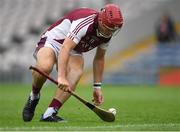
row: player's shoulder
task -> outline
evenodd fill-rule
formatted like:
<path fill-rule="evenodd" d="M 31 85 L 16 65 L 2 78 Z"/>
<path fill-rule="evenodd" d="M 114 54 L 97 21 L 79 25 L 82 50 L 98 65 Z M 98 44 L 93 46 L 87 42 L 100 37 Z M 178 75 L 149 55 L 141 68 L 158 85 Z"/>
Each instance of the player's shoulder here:
<path fill-rule="evenodd" d="M 94 14 L 99 13 L 97 11 L 91 8 L 87 8 L 85 7 L 83 8 L 79 8 L 72 11 L 74 12 L 83 13 L 87 14 L 85 13 L 90 14 Z"/>
<path fill-rule="evenodd" d="M 90 8 L 77 8 L 79 9 L 75 9 L 68 14 L 67 15 L 66 17 L 74 20 L 77 19 L 84 18 L 82 17 L 87 17 L 93 15 L 93 16 L 97 16 L 98 12 L 98 11 L 95 10 Z"/>

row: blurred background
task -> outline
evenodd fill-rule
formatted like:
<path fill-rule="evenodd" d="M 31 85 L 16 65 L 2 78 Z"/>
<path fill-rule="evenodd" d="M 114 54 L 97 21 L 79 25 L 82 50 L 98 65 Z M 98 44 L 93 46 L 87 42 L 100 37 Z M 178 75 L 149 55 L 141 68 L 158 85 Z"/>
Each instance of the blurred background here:
<path fill-rule="evenodd" d="M 39 40 L 40 36 L 51 24 L 59 19 L 68 12 L 77 7 L 90 7 L 98 10 L 107 3 L 114 3 L 118 4 L 124 17 L 124 24 L 121 30 L 113 39 L 106 56 L 106 62 L 104 78 L 104 83 L 109 84 L 147 84 L 180 85 L 180 40 L 179 36 L 180 28 L 180 1 L 178 0 L 89 0 L 21 0 L 0 0 L 0 83 L 31 83 L 31 73 L 28 69 L 29 65 L 34 65 L 35 61 L 32 55 L 35 49 L 36 44 Z M 84 54 L 85 60 L 85 72 L 80 82 L 86 84 L 92 82 L 92 61 L 95 50 L 94 50 Z M 56 76 L 55 70 L 52 75 Z"/>

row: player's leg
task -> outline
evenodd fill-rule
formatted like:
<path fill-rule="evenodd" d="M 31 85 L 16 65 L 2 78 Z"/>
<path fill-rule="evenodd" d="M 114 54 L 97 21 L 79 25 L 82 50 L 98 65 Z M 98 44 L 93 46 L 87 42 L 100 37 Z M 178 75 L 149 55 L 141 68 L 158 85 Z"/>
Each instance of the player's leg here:
<path fill-rule="evenodd" d="M 79 55 L 75 55 L 77 56 L 72 56 L 70 57 L 68 65 L 67 78 L 71 85 L 71 89 L 74 91 L 76 87 L 76 86 L 80 79 L 83 73 L 83 69 L 84 63 L 83 57 Z M 57 92 L 55 94 L 55 98 L 62 102 L 63 104 L 70 96 L 71 95 L 67 92 L 62 91 L 64 90 L 58 89 L 57 88 Z"/>
<path fill-rule="evenodd" d="M 34 115 L 34 112 L 37 104 L 38 104 L 40 97 L 40 91 L 43 85 L 46 80 L 43 76 L 38 73 L 34 71 L 32 71 L 32 90 L 29 97 L 27 102 L 23 110 L 23 120 L 26 121 L 31 121 Z M 53 66 L 56 62 L 56 58 L 54 52 L 51 48 L 46 47 L 42 47 L 37 53 L 36 58 L 37 58 L 36 63 L 36 67 L 40 69 L 44 72 L 48 74 L 52 71 L 53 67 Z"/>
<path fill-rule="evenodd" d="M 51 121 L 55 122 L 62 121 L 63 119 L 57 116 L 56 117 L 57 112 L 60 108 L 66 101 L 70 96 L 71 95 L 67 92 L 64 92 L 64 91 L 58 88 L 55 93 L 55 95 L 53 99 L 45 113 L 42 115 L 41 120 L 42 121 Z M 68 64 L 68 69 L 67 73 L 68 81 L 69 81 L 71 85 L 71 89 L 74 91 L 77 84 L 79 80 L 82 75 L 83 71 L 83 67 L 84 61 L 82 56 L 78 55 L 74 56 L 70 56 Z"/>
<path fill-rule="evenodd" d="M 56 57 L 54 52 L 53 49 L 52 49 L 48 47 L 44 47 L 40 49 L 37 54 L 37 58 L 36 67 L 40 69 L 44 72 L 48 74 L 52 71 L 53 67 L 56 62 Z M 43 85 L 46 80 L 46 78 L 42 76 L 42 75 L 35 71 L 32 71 L 32 84 L 34 88 L 32 88 L 32 91 L 34 95 L 38 94 L 40 91 Z"/>

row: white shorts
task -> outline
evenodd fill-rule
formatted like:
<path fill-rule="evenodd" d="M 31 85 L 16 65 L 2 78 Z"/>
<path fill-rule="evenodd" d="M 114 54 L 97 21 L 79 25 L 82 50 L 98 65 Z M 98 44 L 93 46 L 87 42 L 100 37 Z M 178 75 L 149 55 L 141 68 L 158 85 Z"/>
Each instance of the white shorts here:
<path fill-rule="evenodd" d="M 52 49 L 53 49 L 54 52 L 56 56 L 56 60 L 57 59 L 62 46 L 63 45 L 59 43 L 54 40 L 49 40 L 46 36 L 45 38 L 41 38 L 41 40 L 37 43 L 36 48 L 36 49 L 33 55 L 36 60 L 37 56 L 37 52 L 38 52 L 40 48 L 44 47 L 48 47 Z M 79 55 L 77 56 L 82 56 L 82 53 L 79 53 L 73 50 L 70 52 L 70 55 L 74 56 Z"/>

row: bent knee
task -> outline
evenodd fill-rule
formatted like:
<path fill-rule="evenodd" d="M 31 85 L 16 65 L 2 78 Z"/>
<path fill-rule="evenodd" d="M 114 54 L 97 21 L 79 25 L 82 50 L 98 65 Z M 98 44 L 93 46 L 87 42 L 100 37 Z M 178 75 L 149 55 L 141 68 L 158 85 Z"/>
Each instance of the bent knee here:
<path fill-rule="evenodd" d="M 53 67 L 54 66 L 47 66 L 49 65 L 42 66 L 38 66 L 40 65 L 36 66 L 38 69 L 47 74 L 48 74 L 52 71 Z"/>
<path fill-rule="evenodd" d="M 52 66 L 45 66 L 41 67 L 42 71 L 48 74 L 51 73 L 51 72 L 53 68 Z"/>

